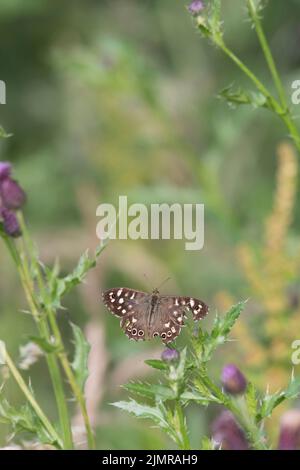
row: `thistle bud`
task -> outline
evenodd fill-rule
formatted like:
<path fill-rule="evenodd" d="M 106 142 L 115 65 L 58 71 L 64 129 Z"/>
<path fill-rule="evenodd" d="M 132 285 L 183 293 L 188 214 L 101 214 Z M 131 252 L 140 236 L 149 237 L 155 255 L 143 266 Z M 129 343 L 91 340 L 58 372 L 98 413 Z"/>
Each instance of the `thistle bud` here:
<path fill-rule="evenodd" d="M 240 370 L 233 364 L 228 364 L 223 368 L 221 376 L 222 383 L 226 392 L 230 394 L 235 395 L 241 394 L 245 392 L 247 386 L 247 382 L 244 376 Z"/>
<path fill-rule="evenodd" d="M 249 445 L 247 441 L 246 437 L 243 431 L 239 426 L 236 421 L 232 413 L 228 411 L 223 411 L 215 420 L 212 425 L 212 437 L 215 443 L 216 447 L 220 448 L 223 450 L 245 450 L 249 449 Z"/>
<path fill-rule="evenodd" d="M 0 181 L 10 176 L 11 170 L 11 164 L 8 162 L 0 162 Z"/>
<path fill-rule="evenodd" d="M 0 180 L 0 195 L 2 202 L 5 207 L 9 209 L 16 210 L 20 208 L 25 202 L 26 198 L 25 194 L 23 190 L 16 181 L 12 179 L 9 176 Z"/>
<path fill-rule="evenodd" d="M 162 352 L 161 357 L 161 359 L 166 362 L 170 363 L 171 362 L 177 362 L 179 359 L 180 355 L 178 351 L 175 349 L 167 348 Z"/>
<path fill-rule="evenodd" d="M 18 220 L 14 212 L 11 211 L 5 207 L 1 207 L 0 210 L 0 220 L 2 220 L 3 228 L 5 233 L 11 237 L 16 238 L 21 236 L 21 231 Z"/>
<path fill-rule="evenodd" d="M 189 12 L 194 16 L 196 16 L 203 11 L 204 7 L 204 5 L 202 1 L 200 0 L 194 0 L 188 7 Z"/>
<path fill-rule="evenodd" d="M 300 447 L 300 409 L 294 409 L 286 412 L 282 415 L 280 423 L 280 432 L 278 448 L 280 450 L 298 450 Z"/>

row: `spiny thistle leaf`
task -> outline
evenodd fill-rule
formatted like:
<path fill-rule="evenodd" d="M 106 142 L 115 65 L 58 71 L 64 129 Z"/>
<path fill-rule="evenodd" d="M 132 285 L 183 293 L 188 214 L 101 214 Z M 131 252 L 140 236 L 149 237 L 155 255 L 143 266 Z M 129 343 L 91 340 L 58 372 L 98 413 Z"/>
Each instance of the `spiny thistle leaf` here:
<path fill-rule="evenodd" d="M 140 383 L 130 383 L 125 385 L 124 388 L 128 391 L 137 394 L 146 398 L 158 399 L 162 401 L 168 400 L 172 400 L 176 398 L 174 391 L 168 387 L 165 386 L 138 382 Z"/>
<path fill-rule="evenodd" d="M 74 358 L 72 364 L 71 364 L 76 376 L 77 382 L 83 392 L 85 383 L 89 373 L 88 368 L 88 358 L 90 350 L 90 345 L 87 341 L 83 333 L 79 327 L 71 322 L 71 325 L 73 332 L 75 348 Z"/>
<path fill-rule="evenodd" d="M 168 366 L 164 361 L 153 359 L 148 359 L 150 360 L 145 360 L 145 364 L 146 364 L 155 369 L 164 370 L 168 370 Z"/>
<path fill-rule="evenodd" d="M 292 376 L 287 388 L 285 391 L 279 391 L 273 394 L 266 394 L 262 400 L 260 409 L 258 413 L 258 420 L 262 420 L 272 415 L 273 410 L 283 402 L 288 399 L 295 399 L 299 397 L 300 391 L 300 377 L 296 378 Z"/>
<path fill-rule="evenodd" d="M 40 442 L 54 445 L 54 446 L 58 447 L 58 443 L 52 438 L 44 427 L 42 423 L 30 405 L 26 404 L 22 406 L 18 409 L 10 405 L 6 399 L 2 399 L 0 403 L 0 418 L 2 422 L 8 424 L 12 427 L 13 433 L 18 434 L 16 433 L 28 432 L 34 435 Z"/>

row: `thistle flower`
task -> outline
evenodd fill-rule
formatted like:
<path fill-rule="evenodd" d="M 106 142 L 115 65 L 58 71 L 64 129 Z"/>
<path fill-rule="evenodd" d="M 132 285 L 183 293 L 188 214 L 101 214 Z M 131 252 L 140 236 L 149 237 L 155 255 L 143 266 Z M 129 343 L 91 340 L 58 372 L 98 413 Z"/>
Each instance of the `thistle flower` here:
<path fill-rule="evenodd" d="M 229 364 L 224 367 L 222 371 L 221 378 L 225 391 L 233 395 L 241 394 L 245 392 L 247 386 L 247 382 L 244 376 L 240 370 L 233 364 Z"/>
<path fill-rule="evenodd" d="M 179 360 L 180 355 L 178 351 L 175 349 L 167 348 L 162 352 L 161 357 L 161 359 L 166 362 L 175 362 Z"/>
<path fill-rule="evenodd" d="M 188 7 L 189 12 L 194 16 L 198 15 L 199 13 L 203 11 L 204 7 L 204 5 L 202 1 L 200 0 L 194 0 Z"/>
<path fill-rule="evenodd" d="M 217 447 L 221 447 L 221 449 L 226 450 L 245 450 L 249 449 L 249 445 L 247 441 L 246 437 L 243 431 L 239 426 L 236 421 L 232 413 L 228 411 L 223 411 L 212 424 L 212 437 Z"/>
<path fill-rule="evenodd" d="M 280 450 L 296 450 L 300 448 L 300 409 L 294 409 L 286 412 L 282 415 L 280 423 L 280 432 L 278 448 Z"/>
<path fill-rule="evenodd" d="M 0 220 L 2 220 L 3 228 L 5 233 L 9 236 L 15 238 L 21 236 L 21 231 L 19 223 L 15 213 L 5 207 L 0 207 Z"/>

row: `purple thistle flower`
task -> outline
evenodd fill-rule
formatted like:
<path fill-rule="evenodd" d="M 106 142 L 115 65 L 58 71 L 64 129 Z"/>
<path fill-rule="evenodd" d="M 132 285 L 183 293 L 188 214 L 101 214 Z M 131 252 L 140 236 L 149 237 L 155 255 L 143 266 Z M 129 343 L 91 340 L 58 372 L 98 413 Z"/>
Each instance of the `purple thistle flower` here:
<path fill-rule="evenodd" d="M 166 362 L 174 362 L 179 360 L 180 355 L 178 351 L 175 349 L 167 348 L 162 352 L 161 357 L 161 359 Z"/>
<path fill-rule="evenodd" d="M 20 236 L 21 236 L 21 231 L 18 220 L 14 212 L 11 211 L 5 207 L 1 207 L 0 210 L 0 217 L 2 220 L 4 232 L 11 237 L 16 238 Z"/>
<path fill-rule="evenodd" d="M 189 12 L 193 15 L 195 16 L 199 14 L 199 13 L 203 11 L 204 7 L 204 5 L 202 1 L 200 0 L 194 0 L 188 7 Z"/>
<path fill-rule="evenodd" d="M 224 388 L 229 394 L 235 395 L 244 393 L 247 387 L 247 382 L 244 376 L 240 370 L 233 364 L 229 364 L 224 367 L 222 371 L 221 378 Z"/>
<path fill-rule="evenodd" d="M 243 431 L 239 426 L 236 421 L 232 413 L 226 410 L 221 413 L 212 424 L 212 437 L 215 442 L 216 447 L 221 447 L 222 450 L 245 450 L 249 449 L 249 445 L 247 441 L 246 437 Z"/>
<path fill-rule="evenodd" d="M 298 450 L 300 447 L 300 409 L 293 409 L 284 413 L 281 418 L 280 427 L 280 431 L 278 447 L 279 450 Z"/>
<path fill-rule="evenodd" d="M 26 200 L 26 196 L 23 190 L 18 183 L 14 180 L 8 176 L 0 180 L 0 195 L 2 203 L 5 207 L 9 209 L 16 210 L 20 208 L 24 204 Z"/>
<path fill-rule="evenodd" d="M 11 170 L 11 164 L 8 162 L 0 162 L 0 181 L 10 176 Z"/>

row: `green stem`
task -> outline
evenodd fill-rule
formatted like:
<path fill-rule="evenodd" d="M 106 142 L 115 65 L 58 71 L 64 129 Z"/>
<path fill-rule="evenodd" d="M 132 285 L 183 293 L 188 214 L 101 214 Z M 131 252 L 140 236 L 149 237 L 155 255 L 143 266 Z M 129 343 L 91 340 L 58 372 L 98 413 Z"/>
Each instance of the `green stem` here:
<path fill-rule="evenodd" d="M 6 350 L 5 352 L 5 362 L 14 378 L 22 391 L 34 410 L 41 421 L 44 427 L 47 431 L 53 440 L 53 442 L 57 442 L 61 449 L 63 444 L 59 436 L 49 420 L 38 404 L 35 399 L 18 370 L 14 364 Z"/>
<path fill-rule="evenodd" d="M 53 354 L 46 354 L 46 358 L 54 390 L 61 427 L 63 435 L 64 447 L 66 449 L 72 449 L 73 447 L 71 427 L 62 379 L 57 360 Z M 46 319 L 44 316 L 39 313 L 34 297 L 32 284 L 26 263 L 22 265 L 21 259 L 18 251 L 14 243 L 10 238 L 6 237 L 5 240 L 7 246 L 15 263 L 23 286 L 27 301 L 41 337 L 49 342 L 51 338 Z"/>
<path fill-rule="evenodd" d="M 265 35 L 262 27 L 260 19 L 254 4 L 252 0 L 247 0 L 250 15 L 254 23 L 258 38 L 260 43 L 268 66 L 271 74 L 279 96 L 281 104 L 283 109 L 288 109 L 287 105 L 285 93 L 284 88 L 277 69 L 272 53 Z"/>
<path fill-rule="evenodd" d="M 222 50 L 243 72 L 254 84 L 259 91 L 264 95 L 272 106 L 276 113 L 279 115 L 283 114 L 283 110 L 282 110 L 280 105 L 276 99 L 275 99 L 264 85 L 256 76 L 245 64 L 245 63 L 238 58 L 225 44 L 222 40 L 216 44 L 222 49 Z"/>
<path fill-rule="evenodd" d="M 179 401 L 177 400 L 175 405 L 178 418 L 180 434 L 181 438 L 180 449 L 183 450 L 190 450 L 191 448 L 187 429 L 186 424 L 186 422 L 182 407 Z"/>

